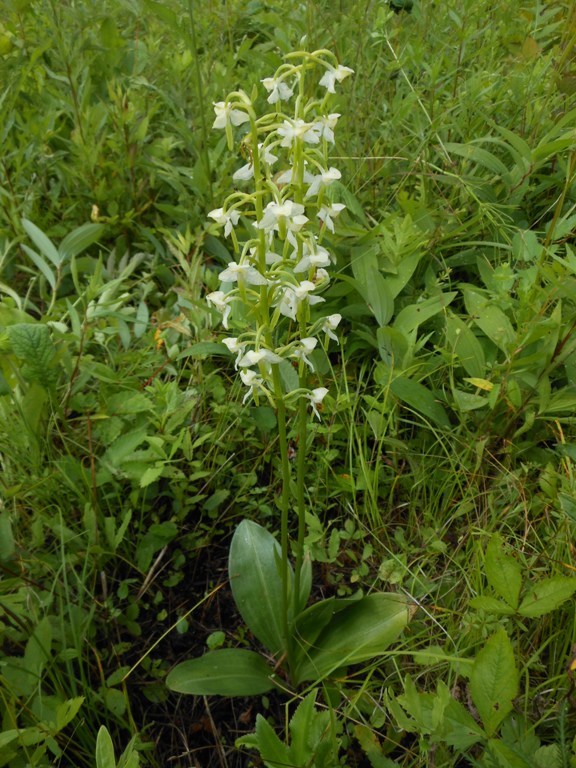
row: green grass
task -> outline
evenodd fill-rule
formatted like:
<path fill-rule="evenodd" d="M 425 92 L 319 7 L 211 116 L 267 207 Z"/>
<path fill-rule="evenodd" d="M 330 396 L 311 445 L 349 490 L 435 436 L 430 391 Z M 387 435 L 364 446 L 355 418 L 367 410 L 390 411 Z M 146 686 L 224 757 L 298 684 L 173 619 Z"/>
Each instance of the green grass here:
<path fill-rule="evenodd" d="M 107 726 L 119 754 L 135 736 L 143 765 L 239 764 L 246 759 L 232 750 L 235 733 L 253 730 L 255 710 L 266 713 L 281 736 L 284 700 L 246 704 L 183 700 L 168 692 L 163 681 L 174 663 L 202 651 L 207 635 L 222 628 L 228 647 L 251 645 L 226 599 L 226 548 L 235 525 L 246 516 L 277 528 L 280 478 L 273 410 L 247 405 L 205 294 L 218 288 L 218 272 L 230 258 L 226 241 L 207 231 L 206 214 L 229 194 L 238 160 L 212 126 L 213 103 L 238 86 L 249 92 L 294 49 L 327 47 L 356 72 L 338 91 L 334 110 L 342 114 L 333 158 L 343 177 L 335 196 L 349 207 L 326 243 L 337 259 L 325 309 L 343 314 L 342 344 L 324 363 L 323 382 L 330 392 L 311 441 L 307 470 L 308 546 L 316 559 L 314 594 L 352 595 L 357 589 L 403 591 L 419 606 L 400 643 L 382 660 L 352 671 L 323 694 L 339 717 L 342 764 L 383 766 L 574 766 L 571 665 L 575 635 L 573 599 L 568 597 L 532 616 L 474 607 L 474 598 L 499 598 L 486 570 L 486 550 L 497 536 L 522 573 L 522 595 L 548 579 L 573 579 L 576 372 L 575 139 L 576 16 L 569 2 L 414 2 L 411 12 L 394 13 L 386 3 L 332 3 L 309 0 L 287 14 L 282 2 L 66 2 L 10 0 L 0 26 L 0 589 L 0 766 L 94 766 L 98 728 Z M 494 730 L 491 743 L 453 744 L 441 720 L 402 727 L 400 719 L 413 680 L 424 711 L 442 684 L 479 720 L 470 691 L 471 667 L 500 628 L 510 640 L 519 680 L 510 715 Z M 34 223 L 57 247 L 79 226 L 100 222 L 98 235 L 57 267 L 25 221 Z"/>

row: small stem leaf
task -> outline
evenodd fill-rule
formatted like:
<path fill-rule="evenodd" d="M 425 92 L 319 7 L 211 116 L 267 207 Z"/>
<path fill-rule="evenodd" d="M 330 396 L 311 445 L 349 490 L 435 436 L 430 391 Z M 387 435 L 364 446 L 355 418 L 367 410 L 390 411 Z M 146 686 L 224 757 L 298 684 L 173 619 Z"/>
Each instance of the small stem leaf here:
<path fill-rule="evenodd" d="M 39 250 L 42 255 L 48 259 L 54 266 L 58 268 L 64 259 L 63 255 L 57 249 L 52 242 L 37 226 L 27 219 L 22 219 L 22 223 L 23 227 L 30 238 Z"/>
<path fill-rule="evenodd" d="M 37 253 L 26 245 L 24 243 L 22 247 L 31 260 L 45 278 L 53 292 L 56 288 L 56 276 L 47 262 Z"/>
<path fill-rule="evenodd" d="M 518 674 L 515 663 L 514 654 L 509 637 L 504 630 L 498 630 L 488 641 L 475 660 L 470 677 L 470 690 L 473 701 L 481 718 L 487 735 L 492 737 L 500 724 L 512 709 L 512 702 L 518 691 Z"/>
<path fill-rule="evenodd" d="M 222 649 L 209 652 L 198 658 L 185 661 L 179 664 L 171 670 L 166 679 L 166 684 L 169 689 L 183 694 L 202 695 L 245 696 L 258 695 L 274 689 L 273 670 L 258 653 L 244 649 Z"/>
<path fill-rule="evenodd" d="M 522 569 L 520 564 L 511 556 L 505 553 L 500 536 L 495 535 L 491 538 L 486 550 L 484 563 L 487 580 L 496 593 L 513 608 L 518 607 L 522 578 Z"/>
<path fill-rule="evenodd" d="M 283 630 L 282 603 L 283 587 L 278 562 L 281 555 L 278 541 L 264 528 L 251 520 L 243 520 L 237 528 L 232 539 L 229 558 L 229 573 L 232 592 L 239 611 L 246 624 L 260 642 L 273 654 L 286 650 Z M 291 584 L 294 578 L 290 568 L 288 573 Z"/>
<path fill-rule="evenodd" d="M 576 579 L 568 577 L 560 576 L 544 579 L 533 586 L 530 590 L 524 597 L 517 611 L 524 617 L 533 618 L 541 616 L 554 610 L 571 597 L 576 590 Z"/>
<path fill-rule="evenodd" d="M 105 230 L 105 225 L 97 223 L 87 223 L 74 229 L 62 240 L 59 250 L 62 260 L 71 259 L 85 250 L 91 245 L 98 240 Z"/>

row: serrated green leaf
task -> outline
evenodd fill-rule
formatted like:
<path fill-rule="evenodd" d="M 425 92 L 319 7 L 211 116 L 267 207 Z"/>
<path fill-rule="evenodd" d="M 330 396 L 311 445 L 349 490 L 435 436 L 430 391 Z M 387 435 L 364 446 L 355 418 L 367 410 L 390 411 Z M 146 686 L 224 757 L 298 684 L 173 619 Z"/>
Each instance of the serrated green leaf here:
<path fill-rule="evenodd" d="M 50 328 L 46 325 L 39 323 L 18 323 L 8 327 L 7 331 L 10 344 L 13 352 L 24 364 L 22 372 L 27 381 L 33 381 L 45 386 L 52 384 L 57 377 L 58 373 L 54 365 L 56 354 L 56 349 L 51 337 Z"/>
<path fill-rule="evenodd" d="M 513 649 L 507 634 L 502 628 L 491 637 L 475 659 L 470 676 L 470 692 L 475 706 L 481 718 L 485 731 L 489 737 L 493 735 L 502 721 L 512 709 L 513 700 L 518 692 L 518 678 Z"/>
<path fill-rule="evenodd" d="M 79 711 L 85 699 L 84 697 L 75 697 L 77 698 L 70 699 L 57 706 L 56 711 L 56 730 L 60 731 L 74 719 Z"/>
<path fill-rule="evenodd" d="M 510 353 L 516 342 L 516 334 L 508 317 L 500 308 L 492 303 L 490 298 L 469 287 L 465 287 L 463 291 L 466 307 L 474 322 L 493 343 L 506 354 Z"/>
<path fill-rule="evenodd" d="M 522 578 L 522 567 L 512 556 L 505 553 L 501 538 L 494 534 L 490 539 L 486 550 L 484 563 L 486 576 L 489 584 L 499 596 L 514 609 L 518 607 Z"/>
<path fill-rule="evenodd" d="M 515 613 L 515 609 L 508 604 L 496 598 L 489 596 L 479 596 L 471 599 L 469 603 L 470 607 L 476 610 L 480 610 L 497 615 L 512 615 Z"/>
<path fill-rule="evenodd" d="M 166 684 L 169 689 L 184 694 L 205 695 L 242 696 L 258 695 L 274 689 L 273 670 L 258 653 L 243 649 L 220 649 L 209 652 L 198 658 L 183 662 L 172 669 L 166 679 Z"/>
<path fill-rule="evenodd" d="M 541 616 L 554 610 L 571 597 L 576 591 L 576 579 L 568 577 L 558 576 L 541 580 L 533 586 L 530 590 L 524 597 L 517 611 L 522 615 L 529 618 L 533 618 Z"/>

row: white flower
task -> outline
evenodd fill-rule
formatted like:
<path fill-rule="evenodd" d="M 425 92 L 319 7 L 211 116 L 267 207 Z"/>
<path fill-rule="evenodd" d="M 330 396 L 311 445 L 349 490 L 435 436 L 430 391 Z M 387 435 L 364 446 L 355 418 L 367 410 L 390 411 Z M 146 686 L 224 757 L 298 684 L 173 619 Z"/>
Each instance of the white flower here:
<path fill-rule="evenodd" d="M 329 273 L 323 268 L 318 268 L 314 276 L 313 280 L 316 285 L 320 285 L 320 284 L 324 285 L 328 283 L 330 278 L 329 277 Z"/>
<path fill-rule="evenodd" d="M 276 364 L 282 362 L 282 358 L 274 352 L 264 348 L 260 348 L 259 350 L 250 350 L 240 359 L 239 366 L 243 368 L 254 366 L 262 362 L 270 364 L 271 363 Z"/>
<path fill-rule="evenodd" d="M 290 170 L 285 171 L 276 177 L 276 184 L 279 185 L 289 184 L 292 183 L 293 177 L 293 169 L 288 169 Z M 304 182 L 309 184 L 313 182 L 314 178 L 308 171 L 304 170 L 303 179 Z"/>
<path fill-rule="evenodd" d="M 319 125 L 307 123 L 301 119 L 297 119 L 293 121 L 285 120 L 282 126 L 277 129 L 277 134 L 283 137 L 281 144 L 282 147 L 291 147 L 293 142 L 297 138 L 302 138 L 305 143 L 315 144 L 319 144 Z"/>
<path fill-rule="evenodd" d="M 322 206 L 318 212 L 318 216 L 323 222 L 329 231 L 334 232 L 334 224 L 332 219 L 338 216 L 342 210 L 346 208 L 345 204 L 335 203 L 328 206 Z"/>
<path fill-rule="evenodd" d="M 326 317 L 322 326 L 322 331 L 325 332 L 328 337 L 335 341 L 338 341 L 338 337 L 334 333 L 334 331 L 338 326 L 342 318 L 340 314 L 336 313 Z"/>
<path fill-rule="evenodd" d="M 240 181 L 250 180 L 254 175 L 254 167 L 251 161 L 236 171 L 233 175 L 233 180 Z M 265 164 L 272 165 L 278 160 L 278 157 L 272 154 L 268 149 L 268 148 L 259 143 L 258 148 L 261 162 Z"/>
<path fill-rule="evenodd" d="M 350 68 L 339 64 L 336 68 L 331 68 L 326 71 L 319 82 L 319 85 L 326 87 L 327 91 L 331 93 L 335 93 L 335 89 L 334 86 L 336 82 L 340 83 L 355 71 Z"/>
<path fill-rule="evenodd" d="M 305 195 L 305 198 L 315 195 L 317 195 L 321 187 L 327 187 L 335 181 L 341 179 L 341 172 L 334 167 L 330 167 L 327 171 L 323 171 L 319 174 L 314 176 L 312 182 Z"/>
<path fill-rule="evenodd" d="M 263 379 L 254 371 L 250 369 L 240 370 L 240 377 L 242 381 L 249 389 L 243 399 L 243 404 L 254 394 L 259 385 L 263 384 Z"/>
<path fill-rule="evenodd" d="M 232 210 L 228 212 L 224 212 L 223 208 L 219 208 L 213 210 L 208 213 L 208 216 L 214 219 L 219 226 L 224 226 L 224 236 L 228 237 L 238 222 L 241 214 L 236 210 Z"/>
<path fill-rule="evenodd" d="M 228 330 L 228 318 L 231 311 L 230 303 L 232 299 L 229 295 L 220 290 L 212 292 L 206 296 L 206 301 L 223 314 L 222 323 L 224 328 Z"/>
<path fill-rule="evenodd" d="M 326 267 L 330 265 L 330 253 L 324 248 L 314 243 L 312 250 L 307 243 L 304 244 L 304 253 L 303 257 L 294 268 L 294 273 L 299 273 L 307 271 L 311 267 Z"/>
<path fill-rule="evenodd" d="M 308 337 L 300 339 L 300 347 L 293 352 L 290 356 L 291 357 L 302 360 L 310 369 L 313 374 L 315 370 L 313 365 L 307 356 L 313 352 L 317 344 L 317 339 L 313 337 Z"/>
<path fill-rule="evenodd" d="M 315 123 L 315 125 L 318 131 L 320 138 L 323 138 L 330 143 L 334 145 L 334 129 L 338 120 L 341 115 L 338 113 L 333 113 L 326 116 L 322 116 L 319 121 Z"/>
<path fill-rule="evenodd" d="M 232 261 L 224 271 L 219 274 L 219 279 L 223 282 L 234 282 L 243 281 L 248 284 L 255 285 L 267 285 L 267 280 L 258 270 L 246 263 L 238 264 Z"/>
<path fill-rule="evenodd" d="M 258 228 L 263 229 L 269 232 L 274 231 L 279 231 L 282 223 L 286 227 L 289 233 L 299 231 L 309 219 L 304 214 L 305 206 L 287 200 L 282 203 L 271 202 L 266 206 L 262 220 L 258 224 Z M 287 238 L 292 242 L 293 238 Z"/>
<path fill-rule="evenodd" d="M 295 321 L 298 309 L 303 302 L 307 302 L 310 305 L 326 301 L 321 297 L 311 295 L 309 294 L 315 290 L 316 286 L 312 281 L 304 280 L 296 286 L 290 286 L 285 289 L 278 306 L 281 314 L 290 318 Z"/>
<path fill-rule="evenodd" d="M 228 123 L 234 126 L 238 126 L 249 121 L 249 116 L 244 112 L 240 110 L 234 109 L 229 105 L 224 102 L 216 102 L 218 103 L 213 103 L 216 116 L 212 127 L 218 129 L 225 129 Z"/>
<path fill-rule="evenodd" d="M 222 339 L 222 343 L 228 348 L 230 352 L 237 355 L 235 362 L 235 369 L 238 370 L 239 362 L 243 355 L 246 343 L 238 342 L 238 339 L 230 337 Z"/>
<path fill-rule="evenodd" d="M 234 181 L 244 181 L 249 180 L 253 177 L 254 173 L 253 163 L 248 163 L 243 166 L 236 171 L 234 173 L 232 177 Z"/>
<path fill-rule="evenodd" d="M 324 387 L 320 387 L 312 390 L 310 393 L 306 394 L 306 397 L 309 401 L 312 407 L 314 413 L 320 420 L 321 418 L 317 407 L 322 404 L 324 398 L 328 392 L 328 389 Z"/>
<path fill-rule="evenodd" d="M 279 79 L 272 77 L 261 79 L 262 83 L 270 95 L 268 97 L 267 101 L 271 104 L 277 103 L 278 101 L 291 99 L 294 89 L 294 84 L 291 89 L 286 83 Z"/>

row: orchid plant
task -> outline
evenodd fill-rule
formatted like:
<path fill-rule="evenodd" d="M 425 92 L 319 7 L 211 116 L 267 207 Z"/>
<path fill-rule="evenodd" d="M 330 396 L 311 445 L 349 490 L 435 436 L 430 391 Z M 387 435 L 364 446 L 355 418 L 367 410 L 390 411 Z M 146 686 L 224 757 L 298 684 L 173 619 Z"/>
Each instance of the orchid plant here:
<path fill-rule="evenodd" d="M 235 695 L 257 694 L 275 687 L 277 667 L 283 667 L 292 686 L 307 680 L 319 681 L 342 667 L 379 655 L 399 635 L 408 620 L 408 606 L 395 595 L 380 593 L 352 601 L 324 600 L 307 607 L 312 585 L 311 565 L 304 552 L 306 508 L 305 473 L 310 418 L 320 419 L 328 389 L 318 381 L 317 358 L 320 348 L 338 340 L 336 333 L 342 318 L 340 314 L 321 315 L 322 293 L 330 282 L 331 253 L 326 244 L 326 233 L 334 233 L 336 219 L 346 208 L 330 195 L 342 174 L 328 160 L 340 114 L 329 110 L 329 102 L 338 85 L 354 72 L 338 63 L 329 50 L 290 53 L 274 75 L 261 81 L 270 109 L 260 117 L 256 110 L 257 88 L 249 95 L 240 89 L 214 105 L 214 128 L 225 131 L 229 150 L 234 150 L 235 131 L 241 134 L 239 149 L 245 161 L 232 175 L 237 187 L 208 217 L 230 242 L 235 256 L 218 276 L 222 286 L 205 297 L 219 314 L 226 334 L 222 341 L 233 356 L 245 391 L 242 403 L 267 401 L 276 411 L 282 476 L 280 543 L 263 527 L 247 519 L 238 526 L 232 541 L 229 565 L 232 592 L 240 613 L 251 631 L 272 655 L 272 666 L 255 652 L 241 649 L 216 650 L 176 666 L 167 678 L 168 687 L 184 693 Z M 298 447 L 294 480 L 289 453 L 289 426 L 293 418 Z M 297 519 L 297 538 L 293 547 L 295 561 L 292 569 L 289 530 L 294 505 Z"/>

